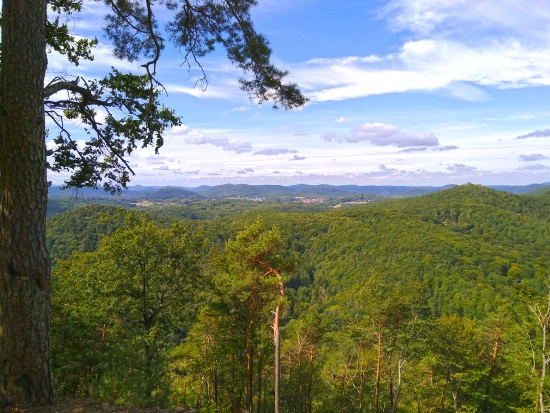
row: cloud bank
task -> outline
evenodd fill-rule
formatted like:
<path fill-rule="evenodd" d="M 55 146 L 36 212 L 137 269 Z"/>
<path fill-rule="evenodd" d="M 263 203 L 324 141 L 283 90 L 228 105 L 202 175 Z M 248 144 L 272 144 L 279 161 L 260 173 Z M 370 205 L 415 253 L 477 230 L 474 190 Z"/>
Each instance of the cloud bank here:
<path fill-rule="evenodd" d="M 548 157 L 541 154 L 532 154 L 528 155 L 520 155 L 519 158 L 520 161 L 526 161 L 528 162 L 537 161 L 549 159 Z"/>
<path fill-rule="evenodd" d="M 533 137 L 537 138 L 542 137 L 549 137 L 550 135 L 550 129 L 546 129 L 544 130 L 536 130 L 527 134 L 519 136 L 518 136 L 514 139 L 525 139 Z"/>
<path fill-rule="evenodd" d="M 265 148 L 252 153 L 252 155 L 254 155 L 277 156 L 281 154 L 297 153 L 299 151 L 285 148 Z"/>
<path fill-rule="evenodd" d="M 401 127 L 397 126 L 380 123 L 366 123 L 363 125 L 352 128 L 349 136 L 339 135 L 333 132 L 328 132 L 321 135 L 321 139 L 330 142 L 347 142 L 352 143 L 365 142 L 369 142 L 377 146 L 387 146 L 391 145 L 403 148 L 410 147 L 426 147 L 439 145 L 439 139 L 431 132 L 424 131 L 418 132 L 402 132 Z"/>
<path fill-rule="evenodd" d="M 225 151 L 232 151 L 238 154 L 244 153 L 252 151 L 252 146 L 250 142 L 246 142 L 234 140 L 232 141 L 226 137 L 208 138 L 202 133 L 197 135 L 191 136 L 185 140 L 187 144 L 198 145 L 203 145 L 208 144 L 220 147 Z"/>

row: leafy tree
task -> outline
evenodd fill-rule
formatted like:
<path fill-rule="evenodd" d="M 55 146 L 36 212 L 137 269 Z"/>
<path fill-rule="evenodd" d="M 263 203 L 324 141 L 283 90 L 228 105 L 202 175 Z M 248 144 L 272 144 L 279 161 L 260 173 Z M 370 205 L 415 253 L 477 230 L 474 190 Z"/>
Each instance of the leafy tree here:
<path fill-rule="evenodd" d="M 523 323 L 526 327 L 526 335 L 532 355 L 533 371 L 537 376 L 537 395 L 536 406 L 542 413 L 547 411 L 548 396 L 549 392 L 546 385 L 548 372 L 548 367 L 550 364 L 550 339 L 549 335 L 550 317 L 550 283 L 546 272 L 542 271 L 538 277 L 543 281 L 545 296 L 543 296 L 532 289 L 516 286 L 515 291 L 522 299 L 527 306 L 532 319 L 530 323 L 524 320 Z M 532 331 L 528 328 L 529 324 L 534 324 L 537 330 Z"/>
<path fill-rule="evenodd" d="M 157 392 L 157 398 L 153 397 L 153 391 L 166 381 L 166 348 L 170 342 L 177 343 L 191 319 L 194 301 L 201 280 L 200 261 L 204 244 L 197 236 L 190 236 L 184 228 L 177 224 L 169 229 L 158 229 L 147 215 L 140 217 L 128 212 L 124 217 L 124 226 L 109 237 L 104 237 L 98 250 L 61 262 L 53 277 L 57 292 L 54 298 L 54 355 L 62 360 L 70 356 L 64 354 L 67 348 L 62 344 L 73 336 L 78 340 L 77 346 L 86 343 L 85 337 L 93 337 L 91 348 L 97 347 L 105 354 L 99 355 L 99 364 L 91 367 L 105 371 L 103 377 L 126 382 L 130 389 L 120 389 L 113 395 L 114 401 L 145 405 L 152 405 L 163 392 Z M 120 366 L 109 376 L 104 365 L 108 359 Z M 70 331 L 65 320 L 80 320 L 74 327 L 77 331 Z M 81 348 L 77 358 L 81 358 L 88 348 Z M 89 325 L 80 332 L 79 324 Z M 102 334 L 93 333 L 103 326 Z M 98 392 L 103 386 L 100 380 Z"/>
<path fill-rule="evenodd" d="M 173 45 L 184 52 L 184 63 L 195 62 L 220 44 L 227 52 L 228 58 L 251 77 L 241 81 L 242 89 L 259 102 L 272 101 L 288 110 L 301 106 L 307 101 L 295 84 L 284 84 L 286 73 L 270 64 L 271 50 L 266 39 L 254 30 L 250 14 L 256 0 L 227 0 L 169 1 L 156 4 L 151 0 L 104 0 L 110 11 L 106 16 L 106 33 L 114 45 L 114 56 L 131 61 L 141 61 L 145 74 L 122 73 L 115 69 L 101 80 L 59 77 L 44 85 L 47 64 L 46 51 L 49 47 L 63 54 L 76 66 L 80 60 L 93 60 L 92 48 L 98 40 L 77 39 L 59 19 L 47 20 L 48 5 L 54 13 L 71 15 L 81 10 L 82 0 L 5 0 L 2 4 L 2 49 L 0 77 L 0 150 L 2 154 L 0 165 L 0 199 L 2 215 L 0 221 L 0 365 L 0 405 L 50 404 L 56 400 L 49 353 L 50 267 L 45 237 L 45 223 L 47 199 L 45 128 L 44 116 L 48 116 L 58 125 L 57 148 L 52 154 L 51 170 L 73 172 L 66 185 L 79 187 L 104 185 L 105 189 L 116 191 L 125 186 L 133 172 L 124 158 L 138 147 L 153 146 L 156 152 L 162 147 L 164 130 L 180 123 L 180 118 L 159 103 L 162 86 L 155 73 L 167 41 L 155 17 L 165 6 L 173 15 L 165 30 Z M 84 148 L 79 147 L 64 125 L 64 119 L 79 119 L 90 137 Z M 107 113 L 106 121 L 100 125 L 95 116 L 100 107 Z M 66 97 L 57 100 L 60 93 Z"/>
<path fill-rule="evenodd" d="M 250 321 L 247 331 L 247 355 L 248 359 L 247 378 L 247 408 L 252 405 L 252 393 L 249 386 L 251 374 L 251 360 L 250 339 L 256 311 L 268 307 L 261 303 L 261 294 L 268 294 L 275 297 L 274 302 L 275 307 L 273 323 L 273 329 L 275 349 L 275 366 L 274 370 L 275 384 L 275 413 L 279 413 L 280 393 L 280 352 L 281 348 L 280 337 L 280 321 L 282 304 L 285 297 L 284 288 L 284 274 L 294 270 L 296 259 L 284 257 L 284 244 L 279 229 L 275 227 L 269 231 L 265 231 L 263 223 L 260 219 L 238 234 L 235 240 L 228 240 L 224 254 L 215 259 L 215 270 L 229 277 L 225 288 L 238 289 L 241 299 L 249 299 Z"/>
<path fill-rule="evenodd" d="M 298 393 L 294 400 L 293 410 L 305 413 L 312 413 L 314 390 L 314 375 L 319 374 L 319 369 L 317 365 L 317 359 L 320 354 L 320 343 L 325 332 L 325 328 L 317 305 L 309 305 L 298 303 L 298 309 L 299 317 L 289 321 L 284 330 L 286 353 L 293 360 L 295 369 L 296 385 L 289 384 L 289 390 L 287 394 L 291 395 Z M 292 373 L 289 368 L 289 375 Z"/>
<path fill-rule="evenodd" d="M 430 346 L 433 357 L 433 369 L 444 381 L 441 399 L 441 408 L 444 412 L 445 393 L 449 390 L 452 396 L 453 410 L 457 412 L 472 406 L 479 406 L 482 401 L 480 393 L 477 388 L 480 379 L 484 373 L 484 367 L 477 362 L 485 349 L 484 348 L 474 321 L 463 318 L 457 315 L 441 317 L 438 321 L 438 328 L 433 331 Z"/>

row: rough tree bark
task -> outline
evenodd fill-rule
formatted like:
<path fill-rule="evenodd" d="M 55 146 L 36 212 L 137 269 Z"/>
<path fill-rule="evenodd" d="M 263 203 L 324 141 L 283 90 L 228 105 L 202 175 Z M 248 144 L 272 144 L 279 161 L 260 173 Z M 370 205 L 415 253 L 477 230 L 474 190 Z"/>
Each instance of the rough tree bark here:
<path fill-rule="evenodd" d="M 4 0 L 2 6 L 2 56 L 0 78 L 0 332 L 0 406 L 25 406 L 55 403 L 56 397 L 50 358 L 50 265 L 46 242 L 46 231 L 45 224 L 47 200 L 46 159 L 44 113 L 44 80 L 47 61 L 45 48 L 46 36 L 47 0 Z"/>

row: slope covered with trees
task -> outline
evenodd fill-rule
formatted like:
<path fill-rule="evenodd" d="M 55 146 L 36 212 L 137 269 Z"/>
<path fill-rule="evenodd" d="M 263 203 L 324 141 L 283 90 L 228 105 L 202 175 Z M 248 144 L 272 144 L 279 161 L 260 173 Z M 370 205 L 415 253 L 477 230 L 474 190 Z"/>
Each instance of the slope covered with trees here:
<path fill-rule="evenodd" d="M 87 255 L 70 258 L 72 252 L 99 254 L 111 240 L 100 241 L 98 234 L 112 235 L 123 224 L 121 217 L 98 221 L 107 212 L 116 216 L 114 207 L 90 206 L 51 218 L 48 222 L 48 241 L 53 255 L 67 260 L 57 266 L 54 279 L 54 363 L 62 397 L 91 397 L 116 403 L 169 406 L 181 405 L 206 412 L 225 411 L 238 406 L 254 412 L 272 411 L 276 398 L 276 371 L 280 371 L 280 409 L 289 412 L 366 412 L 453 411 L 504 412 L 531 411 L 535 403 L 547 402 L 541 358 L 531 356 L 546 347 L 541 333 L 547 320 L 536 315 L 545 306 L 548 289 L 545 283 L 549 248 L 548 198 L 513 195 L 470 184 L 421 197 L 384 201 L 324 212 L 247 211 L 209 220 L 189 220 L 150 215 L 159 231 L 169 231 L 175 223 L 204 239 L 201 278 L 192 297 L 178 302 L 173 311 L 181 311 L 182 324 L 162 336 L 162 351 L 155 353 L 157 369 L 146 380 L 138 358 L 124 355 L 131 339 L 136 352 L 148 341 L 111 310 L 102 314 L 104 304 L 86 305 L 87 299 L 69 300 L 70 294 L 82 294 L 81 283 L 93 275 L 84 263 Z M 262 262 L 270 268 L 280 268 L 277 262 L 296 262 L 281 274 L 285 293 L 279 294 L 276 280 L 254 266 Z M 280 354 L 273 343 L 274 312 L 280 304 Z M 279 251 L 268 259 L 253 258 L 269 243 L 272 239 Z M 152 397 L 143 398 L 145 385 Z M 77 337 L 69 345 L 68 336 Z"/>

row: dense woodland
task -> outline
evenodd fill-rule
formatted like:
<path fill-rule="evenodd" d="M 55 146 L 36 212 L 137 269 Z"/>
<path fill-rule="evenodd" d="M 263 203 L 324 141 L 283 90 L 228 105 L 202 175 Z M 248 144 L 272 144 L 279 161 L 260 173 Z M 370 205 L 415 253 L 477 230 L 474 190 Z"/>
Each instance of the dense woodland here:
<path fill-rule="evenodd" d="M 52 354 L 59 398 L 91 398 L 116 404 L 165 408 L 178 405 L 204 412 L 226 412 L 237 406 L 256 413 L 272 412 L 275 398 L 275 333 L 280 326 L 281 412 L 542 412 L 550 398 L 544 383 L 549 355 L 545 334 L 549 322 L 547 273 L 550 251 L 549 192 L 539 191 L 541 195 L 515 195 L 475 185 L 466 185 L 419 197 L 331 207 L 290 203 L 248 203 L 231 200 L 197 200 L 188 204 L 153 207 L 143 216 L 141 210 L 91 204 L 48 218 L 48 246 L 53 259 Z"/>

